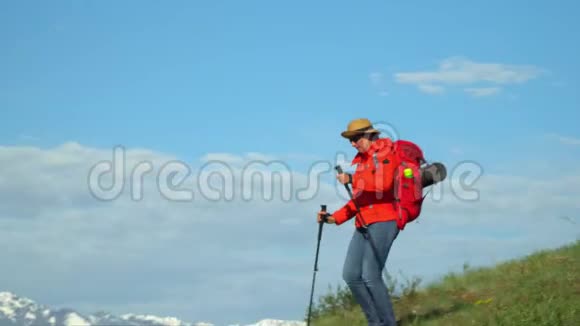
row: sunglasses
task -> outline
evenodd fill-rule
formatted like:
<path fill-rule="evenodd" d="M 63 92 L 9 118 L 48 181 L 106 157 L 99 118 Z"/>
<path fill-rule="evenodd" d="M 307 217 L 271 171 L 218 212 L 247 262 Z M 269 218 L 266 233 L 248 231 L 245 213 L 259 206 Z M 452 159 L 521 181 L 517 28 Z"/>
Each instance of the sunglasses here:
<path fill-rule="evenodd" d="M 357 135 L 350 137 L 349 138 L 349 142 L 355 142 L 355 143 L 359 141 L 359 140 L 365 136 L 364 134 L 359 134 L 361 135 Z"/>

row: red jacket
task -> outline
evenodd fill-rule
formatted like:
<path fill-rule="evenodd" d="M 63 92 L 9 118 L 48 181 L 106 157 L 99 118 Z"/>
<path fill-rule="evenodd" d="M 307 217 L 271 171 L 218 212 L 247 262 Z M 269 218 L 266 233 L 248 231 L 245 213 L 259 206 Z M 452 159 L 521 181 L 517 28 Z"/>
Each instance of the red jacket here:
<path fill-rule="evenodd" d="M 362 220 L 358 215 L 355 221 L 356 228 L 363 226 L 363 220 L 368 225 L 380 221 L 388 221 L 397 219 L 397 212 L 394 207 L 393 182 L 395 167 L 393 148 L 393 142 L 387 138 L 382 138 L 374 141 L 368 151 L 364 153 L 358 153 L 352 161 L 352 165 L 358 164 L 356 169 L 352 177 L 352 193 L 360 209 Z M 337 226 L 349 220 L 357 214 L 355 205 L 351 199 L 344 206 L 332 214 L 335 220 Z"/>

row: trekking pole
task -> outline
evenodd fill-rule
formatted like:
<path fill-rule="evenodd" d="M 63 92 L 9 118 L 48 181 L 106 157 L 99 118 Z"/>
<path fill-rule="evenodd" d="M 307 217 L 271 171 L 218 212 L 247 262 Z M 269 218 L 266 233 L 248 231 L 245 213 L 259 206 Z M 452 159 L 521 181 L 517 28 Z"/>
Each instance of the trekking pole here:
<path fill-rule="evenodd" d="M 355 206 L 357 213 L 361 220 L 365 231 L 362 232 L 365 239 L 369 240 L 372 249 L 376 260 L 378 265 L 380 261 L 377 251 L 377 250 L 372 240 L 368 231 L 368 226 L 365 222 L 359 207 L 347 183 L 347 184 L 343 184 L 346 189 L 352 201 Z M 338 174 L 342 174 L 343 172 L 342 168 L 338 165 L 335 168 Z"/>
<path fill-rule="evenodd" d="M 360 211 L 360 209 L 354 198 L 351 190 L 348 185 L 349 184 L 344 184 L 344 186 L 346 189 L 350 197 L 354 204 L 357 211 L 359 217 L 360 217 L 363 224 L 363 228 L 367 229 L 368 227 Z M 341 167 L 337 165 L 335 168 L 336 169 L 338 174 L 343 174 L 343 171 Z"/>
<path fill-rule="evenodd" d="M 310 326 L 311 314 L 312 305 L 313 301 L 313 297 L 315 284 L 315 279 L 316 273 L 318 270 L 318 258 L 321 239 L 323 226 L 326 221 L 326 216 L 323 216 L 323 217 L 319 223 L 318 236 L 316 253 L 315 258 L 314 268 L 311 291 L 309 308 L 307 326 Z M 326 212 L 326 205 L 321 205 L 321 210 L 322 212 Z"/>

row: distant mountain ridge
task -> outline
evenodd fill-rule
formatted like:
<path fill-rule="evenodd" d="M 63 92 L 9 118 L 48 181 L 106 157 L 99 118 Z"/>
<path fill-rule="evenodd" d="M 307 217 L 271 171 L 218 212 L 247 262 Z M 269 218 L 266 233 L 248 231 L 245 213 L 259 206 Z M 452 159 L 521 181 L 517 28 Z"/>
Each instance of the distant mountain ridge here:
<path fill-rule="evenodd" d="M 0 292 L 0 326 L 215 326 L 214 324 L 206 322 L 200 322 L 194 323 L 182 321 L 173 317 L 162 317 L 150 315 L 125 314 L 117 316 L 104 312 L 99 312 L 89 315 L 84 315 L 71 309 L 65 309 L 53 310 L 46 306 L 37 303 L 30 299 L 24 297 L 20 297 L 10 292 Z M 306 323 L 299 321 L 289 321 L 270 319 L 265 319 L 253 324 L 244 326 L 304 326 Z M 238 324 L 228 326 L 243 326 Z"/>

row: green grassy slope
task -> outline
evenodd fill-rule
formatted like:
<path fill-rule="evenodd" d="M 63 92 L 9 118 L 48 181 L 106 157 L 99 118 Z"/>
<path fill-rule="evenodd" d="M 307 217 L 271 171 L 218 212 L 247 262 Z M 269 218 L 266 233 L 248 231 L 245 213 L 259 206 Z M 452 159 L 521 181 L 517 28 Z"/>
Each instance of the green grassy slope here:
<path fill-rule="evenodd" d="M 547 326 L 564 325 L 575 326 L 580 325 L 580 240 L 575 243 L 555 250 L 542 251 L 522 259 L 506 262 L 492 268 L 467 269 L 461 274 L 449 274 L 440 282 L 416 291 L 418 282 L 413 280 L 404 285 L 401 296 L 393 297 L 396 314 L 400 325 L 450 326 L 479 325 L 543 325 Z M 361 311 L 353 301 L 349 291 L 341 286 L 321 298 L 314 309 L 316 317 L 310 325 L 317 326 L 349 326 L 366 325 Z M 391 290 L 396 287 L 389 282 Z"/>

